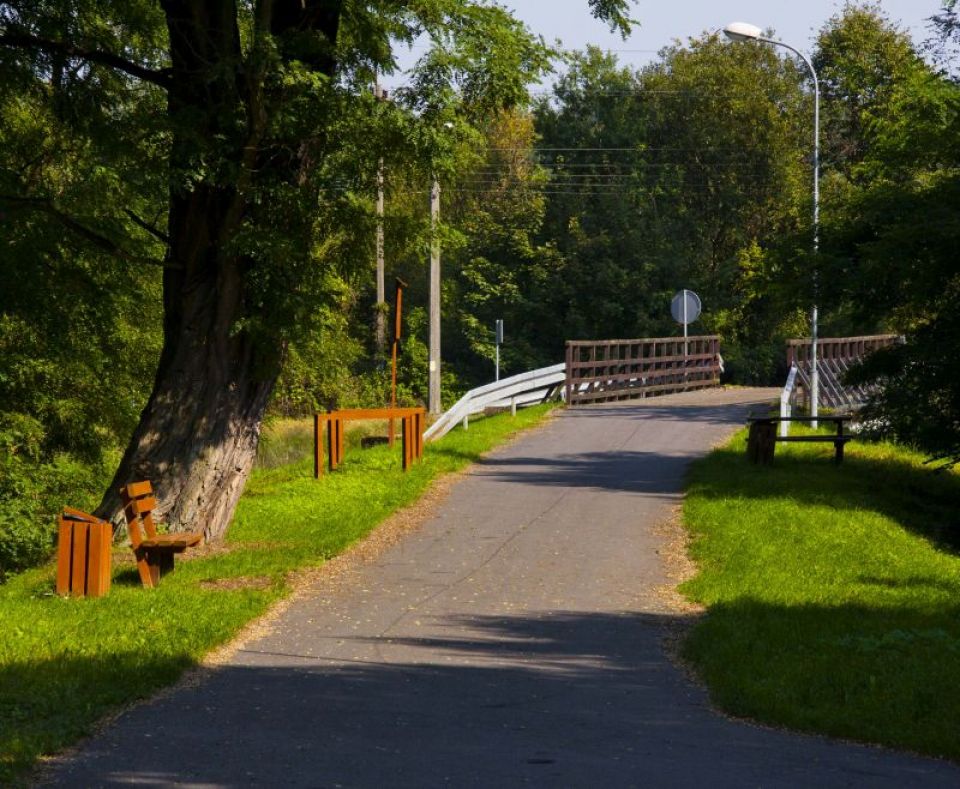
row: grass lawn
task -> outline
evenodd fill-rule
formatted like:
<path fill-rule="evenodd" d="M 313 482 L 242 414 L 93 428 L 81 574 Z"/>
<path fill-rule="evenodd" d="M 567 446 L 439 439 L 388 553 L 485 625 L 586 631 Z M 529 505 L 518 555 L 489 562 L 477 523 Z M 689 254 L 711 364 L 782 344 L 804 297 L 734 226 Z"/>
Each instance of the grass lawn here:
<path fill-rule="evenodd" d="M 177 571 L 154 590 L 141 589 L 129 549 L 115 545 L 115 553 L 130 557 L 130 563 L 116 566 L 110 596 L 100 599 L 62 599 L 53 594 L 54 568 L 49 566 L 13 577 L 0 590 L 0 786 L 20 779 L 41 755 L 52 753 L 90 732 L 96 721 L 119 706 L 147 696 L 170 683 L 288 591 L 287 578 L 291 570 L 321 564 L 370 531 L 390 513 L 416 500 L 434 478 L 467 465 L 510 435 L 541 420 L 552 407 L 540 406 L 471 422 L 468 432 L 458 429 L 426 447 L 424 461 L 405 474 L 400 469 L 399 448 L 348 449 L 343 469 L 318 481 L 312 478 L 311 425 L 279 425 L 264 447 L 265 464 L 252 474 L 228 535 L 226 551 L 178 563 Z M 287 463 L 291 450 L 299 460 Z"/>
<path fill-rule="evenodd" d="M 832 464 L 833 445 L 779 445 L 773 467 L 754 466 L 745 461 L 745 430 L 692 468 L 684 510 L 699 574 L 680 589 L 709 610 L 684 645 L 685 654 L 709 686 L 714 702 L 725 711 L 761 721 L 960 759 L 960 473 L 933 473 L 919 455 L 893 445 L 850 442 L 843 465 Z"/>

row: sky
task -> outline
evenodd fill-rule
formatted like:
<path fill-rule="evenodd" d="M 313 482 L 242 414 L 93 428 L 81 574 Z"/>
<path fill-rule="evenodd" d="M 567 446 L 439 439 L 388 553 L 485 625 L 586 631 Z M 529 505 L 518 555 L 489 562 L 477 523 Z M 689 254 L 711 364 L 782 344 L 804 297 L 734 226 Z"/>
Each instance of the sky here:
<path fill-rule="evenodd" d="M 551 43 L 560 38 L 566 49 L 583 49 L 590 43 L 615 52 L 622 64 L 638 67 L 655 58 L 657 51 L 678 39 L 685 43 L 687 38 L 718 29 L 733 21 L 742 21 L 775 30 L 778 38 L 804 52 L 810 52 L 815 34 L 827 20 L 842 9 L 844 0 L 674 0 L 640 0 L 634 4 L 631 17 L 640 21 L 626 42 L 589 14 L 588 0 L 500 0 L 532 29 Z M 919 45 L 930 36 L 925 20 L 940 9 L 940 0 L 880 0 L 879 4 L 889 17 L 909 33 Z M 420 46 L 409 52 L 398 52 L 401 67 L 409 66 L 424 51 Z M 385 80 L 388 85 L 404 81 L 401 75 Z"/>

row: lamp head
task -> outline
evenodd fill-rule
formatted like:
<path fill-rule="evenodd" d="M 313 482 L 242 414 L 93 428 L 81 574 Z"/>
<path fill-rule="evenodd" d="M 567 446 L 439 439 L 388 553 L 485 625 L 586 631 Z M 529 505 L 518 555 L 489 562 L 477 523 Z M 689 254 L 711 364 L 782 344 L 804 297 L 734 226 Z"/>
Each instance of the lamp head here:
<path fill-rule="evenodd" d="M 751 24 L 743 22 L 734 22 L 727 25 L 723 30 L 724 34 L 731 40 L 736 41 L 757 40 L 761 38 L 762 34 L 761 28 Z"/>

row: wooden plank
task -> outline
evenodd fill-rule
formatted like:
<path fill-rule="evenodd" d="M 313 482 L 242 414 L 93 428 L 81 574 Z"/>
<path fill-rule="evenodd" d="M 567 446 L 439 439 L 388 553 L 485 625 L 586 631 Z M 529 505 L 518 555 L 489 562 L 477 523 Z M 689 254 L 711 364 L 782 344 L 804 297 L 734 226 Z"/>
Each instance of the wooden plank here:
<path fill-rule="evenodd" d="M 67 596 L 70 592 L 70 582 L 72 551 L 72 523 L 60 518 L 58 529 L 58 554 L 56 588 L 57 594 Z"/>
<path fill-rule="evenodd" d="M 686 368 L 678 367 L 654 370 L 629 372 L 597 376 L 590 380 L 603 385 L 608 385 L 619 382 L 636 383 L 637 386 L 644 386 L 642 379 L 650 381 L 663 379 L 671 376 L 682 382 L 685 371 L 691 381 L 705 376 L 714 377 L 719 373 L 719 367 L 707 368 Z"/>
<path fill-rule="evenodd" d="M 76 521 L 97 522 L 100 520 L 92 515 L 83 511 L 67 506 L 63 507 L 63 519 L 69 521 Z"/>
<path fill-rule="evenodd" d="M 643 367 L 655 364 L 675 363 L 677 364 L 699 362 L 705 362 L 709 363 L 715 361 L 715 354 L 690 354 L 685 357 L 682 353 L 678 355 L 668 355 L 638 359 L 615 361 L 608 364 L 600 364 L 589 362 L 571 362 L 571 370 L 593 369 L 598 370 L 617 369 L 623 367 Z"/>
<path fill-rule="evenodd" d="M 317 414 L 316 417 L 323 421 L 332 420 L 338 420 L 347 421 L 373 419 L 381 420 L 393 418 L 402 418 L 418 411 L 425 412 L 425 409 L 417 407 L 399 407 L 395 408 L 353 409 L 346 409 L 325 413 Z"/>
<path fill-rule="evenodd" d="M 129 483 L 121 489 L 121 491 L 125 490 L 127 494 L 130 498 L 135 498 L 146 495 L 152 495 L 153 491 L 151 483 L 148 481 L 141 481 Z"/>
<path fill-rule="evenodd" d="M 314 475 L 315 479 L 319 479 L 322 473 L 323 453 L 321 439 L 322 423 L 319 415 L 315 413 L 314 418 Z"/>
<path fill-rule="evenodd" d="M 112 540 L 112 530 L 109 523 L 99 521 L 89 526 L 89 554 L 87 566 L 86 593 L 88 597 L 101 597 L 109 593 L 110 579 L 110 552 Z"/>
<path fill-rule="evenodd" d="M 135 552 L 138 572 L 141 582 L 144 588 L 154 588 L 153 575 L 151 571 L 148 553 L 146 549 L 142 548 L 138 548 Z"/>
<path fill-rule="evenodd" d="M 148 512 L 141 515 L 139 519 L 144 531 L 146 538 L 151 539 L 156 538 L 157 534 L 158 534 L 153 517 L 152 512 Z"/>
<path fill-rule="evenodd" d="M 675 336 L 673 337 L 639 338 L 624 339 L 600 340 L 595 341 L 589 340 L 566 340 L 567 344 L 574 348 L 587 348 L 595 346 L 603 346 L 629 344 L 638 344 L 649 345 L 654 343 L 671 342 L 675 342 L 679 339 Z M 699 340 L 710 340 L 719 339 L 719 335 L 694 335 L 687 337 L 688 341 Z"/>
<path fill-rule="evenodd" d="M 779 437 L 775 440 L 779 442 L 813 442 L 836 443 L 845 443 L 854 439 L 854 436 L 820 435 L 814 436 L 791 436 Z"/>
<path fill-rule="evenodd" d="M 327 421 L 326 430 L 327 454 L 327 462 L 328 470 L 332 472 L 336 469 L 336 443 L 335 439 L 336 421 L 334 418 Z"/>
<path fill-rule="evenodd" d="M 157 500 L 152 496 L 145 496 L 145 497 L 134 499 L 131 504 L 137 513 L 143 515 L 152 512 L 157 508 L 158 504 Z"/>
<path fill-rule="evenodd" d="M 103 521 L 101 527 L 102 531 L 103 549 L 104 556 L 101 562 L 101 572 L 100 585 L 103 595 L 109 594 L 112 580 L 112 554 L 114 530 L 111 522 Z"/>
<path fill-rule="evenodd" d="M 86 522 L 78 522 L 73 524 L 71 563 L 70 593 L 75 596 L 83 596 L 85 592 L 85 582 L 87 567 L 88 536 L 90 524 Z"/>
<path fill-rule="evenodd" d="M 578 400 L 588 400 L 594 402 L 608 400 L 633 399 L 646 393 L 665 393 L 671 391 L 677 392 L 707 388 L 719 385 L 719 378 L 698 381 L 692 381 L 685 384 L 681 381 L 654 385 L 627 387 L 621 389 L 603 390 L 592 392 L 580 393 Z"/>

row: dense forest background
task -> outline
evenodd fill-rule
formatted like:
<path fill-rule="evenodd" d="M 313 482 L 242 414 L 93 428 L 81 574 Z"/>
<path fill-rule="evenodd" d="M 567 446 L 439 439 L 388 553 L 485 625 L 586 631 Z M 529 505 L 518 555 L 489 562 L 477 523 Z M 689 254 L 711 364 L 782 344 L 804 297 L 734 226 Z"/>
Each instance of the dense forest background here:
<path fill-rule="evenodd" d="M 442 188 L 444 401 L 493 378 L 493 321 L 505 319 L 504 375 L 559 362 L 567 339 L 663 336 L 678 332 L 668 313 L 671 295 L 684 286 L 699 292 L 705 309 L 696 331 L 721 335 L 729 382 L 780 385 L 784 377 L 784 338 L 807 335 L 813 270 L 819 272 L 822 337 L 895 331 L 908 340 L 858 373 L 891 384 L 874 407 L 886 432 L 948 461 L 960 455 L 960 389 L 953 352 L 960 341 L 958 250 L 960 246 L 960 92 L 952 59 L 958 25 L 952 5 L 936 15 L 923 53 L 873 5 L 851 5 L 825 23 L 811 53 L 821 79 L 823 152 L 821 254 L 812 256 L 811 195 L 812 88 L 805 67 L 770 46 L 728 43 L 713 35 L 669 46 L 648 67 L 632 71 L 598 50 L 558 54 L 534 39 L 523 55 L 500 66 L 517 83 L 508 101 L 491 100 L 483 63 L 451 88 L 443 77 L 460 51 L 438 46 L 422 59 L 409 87 L 379 102 L 363 69 L 350 72 L 352 100 L 325 127 L 343 143 L 318 167 L 316 213 L 330 230 L 314 238 L 309 257 L 317 265 L 290 285 L 274 270 L 254 318 L 235 330 L 279 336 L 279 375 L 266 412 L 272 416 L 304 416 L 320 408 L 381 404 L 387 399 L 388 371 L 375 339 L 374 267 L 376 172 L 382 159 L 386 188 L 385 246 L 388 288 L 395 276 L 408 282 L 400 375 L 403 401 L 426 399 L 426 311 L 430 181 L 437 172 Z M 162 274 L 170 232 L 165 193 L 172 179 L 197 177 L 170 169 L 162 95 L 97 63 L 64 51 L 26 64 L 18 50 L 0 47 L 0 575 L 41 561 L 50 551 L 55 512 L 65 503 L 92 508 L 108 484 L 151 391 L 162 345 Z M 161 49 L 165 31 L 148 4 L 81 3 L 73 15 L 34 14 L 38 36 L 67 32 L 95 7 L 111 32 L 147 60 Z M 244 239 L 261 256 L 287 261 L 289 238 L 279 235 Z M 538 82 L 552 58 L 561 75 L 548 91 Z M 436 112 L 435 134 L 426 141 L 416 120 Z M 4 3 L 4 23 L 24 23 L 23 10 Z M 274 191 L 270 209 L 284 215 L 283 192 Z M 441 104 L 424 100 L 440 92 L 448 98 Z"/>

